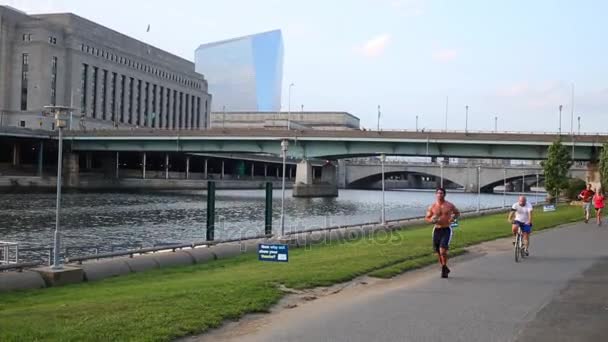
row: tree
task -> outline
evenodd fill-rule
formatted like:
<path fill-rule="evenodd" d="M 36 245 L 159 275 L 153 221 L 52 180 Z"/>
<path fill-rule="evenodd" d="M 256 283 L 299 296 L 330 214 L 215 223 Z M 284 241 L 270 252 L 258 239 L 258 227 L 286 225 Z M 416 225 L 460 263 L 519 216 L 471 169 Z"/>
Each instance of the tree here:
<path fill-rule="evenodd" d="M 608 143 L 604 143 L 599 159 L 599 171 L 601 184 L 604 191 L 607 189 L 608 181 Z"/>
<path fill-rule="evenodd" d="M 572 163 L 568 148 L 561 144 L 561 139 L 557 139 L 548 149 L 547 154 L 547 159 L 540 164 L 543 166 L 545 178 L 545 188 L 551 198 L 554 194 L 556 202 L 560 192 L 568 187 L 568 173 Z"/>

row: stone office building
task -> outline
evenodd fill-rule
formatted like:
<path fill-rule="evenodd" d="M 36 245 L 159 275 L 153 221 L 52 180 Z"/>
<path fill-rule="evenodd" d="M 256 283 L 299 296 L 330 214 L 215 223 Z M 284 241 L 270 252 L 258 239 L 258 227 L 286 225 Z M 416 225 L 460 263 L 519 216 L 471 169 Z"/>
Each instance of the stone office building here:
<path fill-rule="evenodd" d="M 204 76 L 195 72 L 194 63 L 161 50 L 70 13 L 30 15 L 6 6 L 0 6 L 0 126 L 10 126 L 49 130 L 54 129 L 54 119 L 44 113 L 43 107 L 49 105 L 69 106 L 74 109 L 69 124 L 72 129 L 126 128 L 143 127 L 158 129 L 205 129 L 209 127 L 211 99 Z"/>

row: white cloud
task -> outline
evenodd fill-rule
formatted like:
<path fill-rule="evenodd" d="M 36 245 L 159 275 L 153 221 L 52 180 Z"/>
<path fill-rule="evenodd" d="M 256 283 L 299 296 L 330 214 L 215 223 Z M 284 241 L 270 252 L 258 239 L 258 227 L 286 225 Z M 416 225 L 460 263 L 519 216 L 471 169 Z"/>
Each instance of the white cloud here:
<path fill-rule="evenodd" d="M 374 37 L 365 42 L 362 46 L 358 49 L 360 53 L 367 57 L 372 58 L 381 56 L 384 52 L 391 40 L 391 35 L 386 33 Z"/>
<path fill-rule="evenodd" d="M 458 50 L 454 49 L 439 49 L 441 50 L 437 50 L 432 53 L 432 57 L 434 61 L 442 63 L 446 63 L 450 62 L 454 60 L 458 57 L 459 53 Z"/>

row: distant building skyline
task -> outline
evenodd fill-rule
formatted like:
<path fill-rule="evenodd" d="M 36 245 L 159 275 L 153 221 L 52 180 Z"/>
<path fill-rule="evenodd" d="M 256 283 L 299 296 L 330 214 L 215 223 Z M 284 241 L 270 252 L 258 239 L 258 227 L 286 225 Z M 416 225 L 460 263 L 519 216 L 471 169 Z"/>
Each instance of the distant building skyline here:
<path fill-rule="evenodd" d="M 273 30 L 200 45 L 195 52 L 195 67 L 197 72 L 205 75 L 209 85 L 209 91 L 214 98 L 212 106 L 212 111 L 221 111 L 225 108 L 229 111 L 280 111 L 281 103 L 283 72 L 283 42 L 281 30 Z"/>

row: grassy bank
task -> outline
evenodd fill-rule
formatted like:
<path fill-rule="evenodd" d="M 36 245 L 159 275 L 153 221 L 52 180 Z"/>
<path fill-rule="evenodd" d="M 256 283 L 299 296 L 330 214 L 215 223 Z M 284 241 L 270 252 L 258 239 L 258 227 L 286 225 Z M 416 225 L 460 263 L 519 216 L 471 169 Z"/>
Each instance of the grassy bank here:
<path fill-rule="evenodd" d="M 42 290 L 0 294 L 0 341 L 58 340 L 65 341 L 125 341 L 165 341 L 180 336 L 202 332 L 219 325 L 226 319 L 233 319 L 252 312 L 264 312 L 284 295 L 279 289 L 278 283 L 293 288 L 305 288 L 327 285 L 349 280 L 363 274 L 385 277 L 428 264 L 435 260 L 430 247 L 430 226 L 424 226 L 367 239 L 290 251 L 290 263 L 259 263 L 255 255 L 249 254 L 232 259 L 180 268 L 159 270 L 96 282 Z M 454 252 L 468 245 L 507 236 L 510 230 L 504 214 L 462 220 L 453 240 Z M 557 212 L 536 214 L 534 223 L 537 230 L 577 220 L 582 216 L 579 207 L 562 207 Z"/>

